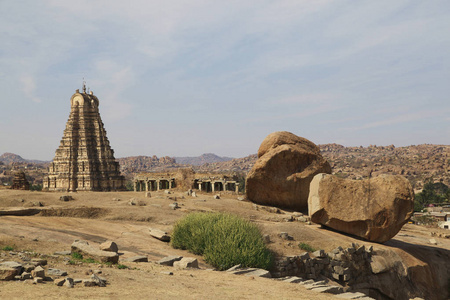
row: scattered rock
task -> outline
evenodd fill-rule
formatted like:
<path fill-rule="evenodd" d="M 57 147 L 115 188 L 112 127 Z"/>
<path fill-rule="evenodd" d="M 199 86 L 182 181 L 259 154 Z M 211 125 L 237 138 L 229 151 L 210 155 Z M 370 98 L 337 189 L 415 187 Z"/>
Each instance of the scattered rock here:
<path fill-rule="evenodd" d="M 172 194 L 172 192 L 168 190 L 164 190 L 164 193 L 167 194 Z"/>
<path fill-rule="evenodd" d="M 236 198 L 238 199 L 236 200 L 241 201 L 245 201 L 246 199 L 246 198 L 241 196 Z"/>
<path fill-rule="evenodd" d="M 295 239 L 286 232 L 282 232 L 279 234 L 279 238 L 280 237 L 285 240 L 291 240 Z"/>
<path fill-rule="evenodd" d="M 133 257 L 131 257 L 124 260 L 127 262 L 148 262 L 148 257 L 146 256 L 135 256 Z"/>
<path fill-rule="evenodd" d="M 37 266 L 32 272 L 31 270 L 31 273 L 34 278 L 38 277 L 43 278 L 45 277 L 45 271 L 41 266 Z"/>
<path fill-rule="evenodd" d="M 58 278 L 60 279 L 56 279 L 55 278 L 54 283 L 56 286 L 61 286 L 59 287 L 63 286 L 66 280 L 65 278 Z"/>
<path fill-rule="evenodd" d="M 74 286 L 74 282 L 72 278 L 68 277 L 66 278 L 65 279 L 64 286 L 65 286 L 69 288 L 73 288 Z"/>
<path fill-rule="evenodd" d="M 431 239 L 430 238 L 429 243 L 433 245 L 437 245 L 437 241 L 435 239 Z"/>
<path fill-rule="evenodd" d="M 158 229 L 154 228 L 149 228 L 149 231 L 151 236 L 164 242 L 170 242 L 170 235 L 168 235 L 168 233 Z"/>
<path fill-rule="evenodd" d="M 21 279 L 23 280 L 30 279 L 32 278 L 32 274 L 28 272 L 23 272 L 21 275 Z"/>
<path fill-rule="evenodd" d="M 146 198 L 151 198 L 151 193 L 150 192 L 146 192 L 145 195 Z"/>
<path fill-rule="evenodd" d="M 284 207 L 300 211 L 306 211 L 308 204 L 309 186 L 312 179 L 317 173 L 331 173 L 331 168 L 329 164 L 321 155 L 319 147 L 307 139 L 299 137 L 289 132 L 274 132 L 266 137 L 262 143 L 258 151 L 258 159 L 248 174 L 246 181 L 246 194 L 248 199 L 255 203 L 280 207 Z"/>
<path fill-rule="evenodd" d="M 12 261 L 5 261 L 0 263 L 0 267 L 9 268 L 11 268 L 16 269 L 17 273 L 17 274 L 21 274 L 22 272 L 23 267 L 22 264 Z"/>
<path fill-rule="evenodd" d="M 73 198 L 73 197 L 68 195 L 64 195 L 60 197 L 60 200 L 66 202 L 74 199 Z"/>
<path fill-rule="evenodd" d="M 173 272 L 167 271 L 161 271 L 160 273 L 164 275 L 173 275 Z"/>
<path fill-rule="evenodd" d="M 97 282 L 92 279 L 86 279 L 84 280 L 83 281 L 83 285 L 86 287 L 92 287 L 98 285 L 95 283 Z"/>
<path fill-rule="evenodd" d="M 56 251 L 58 252 L 54 252 L 54 255 L 71 255 L 71 251 Z"/>
<path fill-rule="evenodd" d="M 414 192 L 408 180 L 402 176 L 384 175 L 365 180 L 348 180 L 326 174 L 317 174 L 311 182 L 309 200 L 309 213 L 312 222 L 318 223 L 342 232 L 355 235 L 370 241 L 383 243 L 395 236 L 413 213 L 413 206 Z"/>
<path fill-rule="evenodd" d="M 263 240 L 265 244 L 269 244 L 271 242 L 270 237 L 270 235 L 266 234 L 263 235 Z"/>
<path fill-rule="evenodd" d="M 220 199 L 220 195 L 214 195 L 214 199 Z"/>
<path fill-rule="evenodd" d="M 75 241 L 71 246 L 72 252 L 74 252 L 82 254 L 85 258 L 89 257 L 97 261 L 103 262 L 106 263 L 106 262 L 117 263 L 119 258 L 119 256 L 117 253 L 108 251 L 103 251 L 96 248 L 92 246 L 86 241 Z"/>
<path fill-rule="evenodd" d="M 171 204 L 168 206 L 172 209 L 175 210 L 180 207 L 178 205 L 178 204 L 179 203 L 175 202 Z"/>
<path fill-rule="evenodd" d="M 105 278 L 98 276 L 94 274 L 93 275 L 92 273 L 91 278 L 96 284 L 97 285 L 101 287 L 105 287 L 107 282 L 107 280 Z"/>
<path fill-rule="evenodd" d="M 67 271 L 59 270 L 61 269 L 48 268 L 47 273 L 47 275 L 54 276 L 65 276 L 67 275 Z"/>
<path fill-rule="evenodd" d="M 158 261 L 157 263 L 161 265 L 169 266 L 173 266 L 173 265 L 175 261 L 179 261 L 184 257 L 180 256 L 167 256 Z"/>
<path fill-rule="evenodd" d="M 47 264 L 47 260 L 43 259 L 36 258 L 32 258 L 30 263 L 36 266 L 46 266 Z"/>
<path fill-rule="evenodd" d="M 187 257 L 183 257 L 182 259 L 173 263 L 173 266 L 180 269 L 193 268 L 198 268 L 198 260 L 195 258 Z"/>
<path fill-rule="evenodd" d="M 17 269 L 13 268 L 0 266 L 0 281 L 5 281 L 14 280 L 15 277 L 18 273 Z"/>
<path fill-rule="evenodd" d="M 101 244 L 100 243 L 99 249 L 103 251 L 115 252 L 116 254 L 119 250 L 118 247 L 116 243 L 112 241 L 107 241 Z"/>
<path fill-rule="evenodd" d="M 251 272 L 244 274 L 247 276 L 261 277 L 266 278 L 272 278 L 271 273 L 269 271 L 262 269 L 258 269 Z"/>
<path fill-rule="evenodd" d="M 197 197 L 195 190 L 193 193 L 192 191 L 192 197 Z"/>
<path fill-rule="evenodd" d="M 35 277 L 34 275 L 34 283 L 37 284 L 39 283 L 43 283 L 43 278 L 41 277 Z"/>

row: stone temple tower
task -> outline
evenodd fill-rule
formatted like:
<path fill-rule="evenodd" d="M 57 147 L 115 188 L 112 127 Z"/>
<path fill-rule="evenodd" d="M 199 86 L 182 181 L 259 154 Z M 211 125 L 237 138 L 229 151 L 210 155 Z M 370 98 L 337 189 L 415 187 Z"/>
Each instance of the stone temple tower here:
<path fill-rule="evenodd" d="M 120 190 L 124 190 L 124 177 L 120 175 L 119 163 L 114 159 L 114 152 L 111 148 L 99 112 L 99 99 L 91 92 L 86 94 L 86 88 L 83 83 L 83 92 L 76 91 L 71 98 L 71 112 L 59 147 L 56 151 L 53 162 L 49 165 L 48 176 L 44 179 L 43 186 L 44 190 L 55 191 L 99 191 Z"/>

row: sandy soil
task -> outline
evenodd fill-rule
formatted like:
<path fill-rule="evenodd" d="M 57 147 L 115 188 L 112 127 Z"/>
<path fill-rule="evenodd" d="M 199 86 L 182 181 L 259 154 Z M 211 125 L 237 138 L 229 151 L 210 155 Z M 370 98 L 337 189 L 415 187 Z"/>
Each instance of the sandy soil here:
<path fill-rule="evenodd" d="M 152 198 L 145 198 L 144 193 L 126 192 L 84 192 L 69 194 L 75 199 L 67 202 L 60 201 L 59 196 L 67 194 L 5 190 L 0 190 L 0 211 L 18 211 L 31 208 L 43 210 L 38 214 L 27 216 L 0 215 L 0 247 L 13 246 L 15 251 L 26 250 L 48 255 L 49 266 L 66 270 L 72 278 L 87 278 L 86 271 L 102 268 L 102 274 L 111 283 L 105 288 L 89 288 L 78 285 L 74 289 L 60 288 L 50 283 L 35 285 L 29 285 L 22 282 L 0 282 L 0 299 L 16 299 L 29 297 L 53 299 L 77 298 L 102 299 L 130 298 L 169 299 L 175 298 L 198 299 L 214 298 L 225 299 L 337 299 L 332 296 L 309 291 L 299 284 L 290 284 L 268 279 L 233 275 L 223 272 L 211 271 L 209 266 L 199 257 L 187 252 L 171 248 L 168 244 L 152 238 L 148 232 L 148 228 L 157 228 L 170 232 L 176 220 L 190 212 L 197 211 L 223 211 L 237 214 L 258 224 L 264 234 L 269 234 L 271 239 L 270 248 L 279 255 L 297 255 L 303 252 L 297 245 L 302 241 L 317 249 L 331 250 L 339 246 L 345 247 L 354 242 L 377 248 L 396 249 L 411 248 L 411 244 L 427 247 L 437 247 L 450 250 L 450 239 L 435 238 L 439 246 L 429 245 L 430 229 L 408 224 L 396 237 L 385 245 L 373 244 L 331 231 L 323 229 L 317 225 L 307 225 L 301 222 L 285 222 L 292 212 L 271 213 L 262 209 L 256 210 L 252 203 L 237 200 L 237 195 L 222 195 L 221 199 L 213 199 L 212 194 L 199 194 L 197 198 L 188 197 L 180 191 L 169 195 L 162 192 L 152 192 Z M 111 240 L 118 244 L 121 260 L 136 255 L 147 255 L 151 263 L 123 263 L 132 269 L 119 269 L 96 264 L 68 265 L 64 258 L 51 256 L 55 251 L 70 250 L 70 245 L 76 239 L 84 239 L 93 244 Z M 200 270 L 175 270 L 171 267 L 159 266 L 153 262 L 168 255 L 177 255 L 195 257 L 200 261 Z M 277 236 L 281 232 L 287 232 L 294 237 L 293 241 L 283 240 Z M 15 260 L 7 251 L 0 251 L 0 259 Z M 182 208 L 173 211 L 168 205 L 176 201 Z M 164 275 L 162 271 L 173 271 L 174 275 Z M 132 200 L 139 205 L 128 204 Z M 40 201 L 43 206 L 37 206 Z"/>

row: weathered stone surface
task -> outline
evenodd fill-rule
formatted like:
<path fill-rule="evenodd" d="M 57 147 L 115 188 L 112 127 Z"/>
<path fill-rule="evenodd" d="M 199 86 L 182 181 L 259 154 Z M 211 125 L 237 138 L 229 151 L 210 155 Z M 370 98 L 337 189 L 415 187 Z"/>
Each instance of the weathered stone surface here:
<path fill-rule="evenodd" d="M 155 238 L 165 242 L 169 242 L 170 240 L 170 235 L 166 234 L 168 233 L 161 230 L 154 228 L 149 228 L 150 235 Z"/>
<path fill-rule="evenodd" d="M 94 274 L 91 275 L 91 280 L 93 280 L 96 284 L 97 285 L 101 287 L 105 287 L 107 282 L 107 280 L 105 278 L 98 276 Z"/>
<path fill-rule="evenodd" d="M 43 278 L 41 277 L 34 277 L 34 283 L 43 283 Z"/>
<path fill-rule="evenodd" d="M 92 287 L 98 285 L 95 283 L 97 282 L 91 279 L 86 279 L 84 280 L 83 281 L 83 285 L 86 287 Z"/>
<path fill-rule="evenodd" d="M 321 224 L 342 232 L 352 234 L 371 241 L 384 243 L 397 234 L 413 213 L 414 192 L 408 180 L 402 176 L 384 175 L 365 180 L 348 180 L 325 174 L 317 174 L 311 183 L 308 202 L 309 208 L 309 214 L 313 222 Z"/>
<path fill-rule="evenodd" d="M 23 268 L 22 264 L 18 263 L 14 261 L 5 261 L 0 263 L 0 267 L 7 268 L 12 268 L 17 270 L 17 274 L 21 274 Z"/>
<path fill-rule="evenodd" d="M 31 272 L 31 273 L 34 278 L 39 277 L 44 278 L 45 276 L 45 272 L 44 268 L 40 267 L 42 266 L 38 266 L 32 271 Z"/>
<path fill-rule="evenodd" d="M 249 276 L 259 277 L 268 278 L 272 278 L 271 273 L 269 271 L 262 269 L 259 269 L 255 270 L 244 275 Z"/>
<path fill-rule="evenodd" d="M 180 260 L 175 262 L 174 262 L 173 266 L 180 269 L 193 268 L 198 268 L 198 261 L 196 258 L 186 257 L 185 257 Z"/>
<path fill-rule="evenodd" d="M 315 144 L 308 140 L 297 136 L 289 132 L 274 132 L 266 137 L 262 143 L 258 151 L 258 159 L 248 174 L 246 181 L 246 191 L 247 199 L 255 203 L 289 208 L 299 211 L 306 211 L 311 179 L 318 173 L 331 173 L 331 168 L 329 164 L 322 156 L 319 149 Z"/>
<path fill-rule="evenodd" d="M 65 278 L 58 278 L 60 279 L 55 279 L 54 282 L 55 285 L 58 286 L 63 286 L 66 280 Z"/>
<path fill-rule="evenodd" d="M 130 257 L 125 259 L 126 262 L 148 262 L 148 257 L 146 256 L 133 256 L 135 257 Z"/>
<path fill-rule="evenodd" d="M 54 276 L 66 276 L 67 274 L 67 272 L 59 269 L 52 268 L 48 268 L 47 273 L 47 275 Z"/>
<path fill-rule="evenodd" d="M 68 277 L 66 278 L 65 279 L 64 286 L 68 287 L 69 288 L 73 288 L 74 286 L 74 280 L 72 278 Z"/>
<path fill-rule="evenodd" d="M 101 244 L 100 243 L 99 249 L 103 251 L 116 252 L 117 254 L 118 250 L 118 247 L 116 243 L 112 241 L 107 241 Z"/>
<path fill-rule="evenodd" d="M 0 280 L 2 281 L 6 281 L 13 280 L 18 273 L 17 269 L 13 268 L 0 266 Z"/>
<path fill-rule="evenodd" d="M 74 252 L 82 254 L 84 258 L 91 258 L 97 261 L 104 262 L 118 263 L 119 256 L 118 254 L 114 252 L 104 251 L 98 249 L 90 245 L 89 244 L 88 242 L 84 241 L 76 241 L 71 245 L 71 249 L 73 253 Z"/>
<path fill-rule="evenodd" d="M 32 258 L 30 263 L 36 266 L 43 266 L 47 265 L 47 261 L 46 259 L 34 258 Z"/>

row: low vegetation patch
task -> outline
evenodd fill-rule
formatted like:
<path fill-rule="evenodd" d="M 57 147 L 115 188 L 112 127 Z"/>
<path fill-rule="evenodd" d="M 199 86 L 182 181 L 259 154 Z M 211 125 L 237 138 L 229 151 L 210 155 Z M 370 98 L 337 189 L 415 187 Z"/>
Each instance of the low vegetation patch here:
<path fill-rule="evenodd" d="M 69 262 L 69 264 L 76 264 L 77 262 L 88 263 L 100 263 L 92 258 L 88 258 L 84 259 L 82 254 L 76 252 L 72 252 L 71 254 L 71 258 L 72 258 Z"/>
<path fill-rule="evenodd" d="M 310 252 L 314 252 L 317 250 L 310 245 L 306 243 L 299 243 L 299 245 L 298 245 L 300 249 Z"/>
<path fill-rule="evenodd" d="M 189 250 L 195 254 L 204 255 L 205 261 L 220 270 L 224 270 L 238 264 L 244 267 L 253 267 L 266 269 L 270 269 L 273 262 L 273 254 L 269 251 L 265 245 L 258 227 L 246 220 L 234 215 L 219 213 L 193 213 L 180 220 L 175 225 L 171 243 L 174 248 Z"/>
<path fill-rule="evenodd" d="M 1 248 L 1 250 L 6 251 L 13 251 L 14 249 L 14 247 L 10 246 L 5 246 Z"/>

